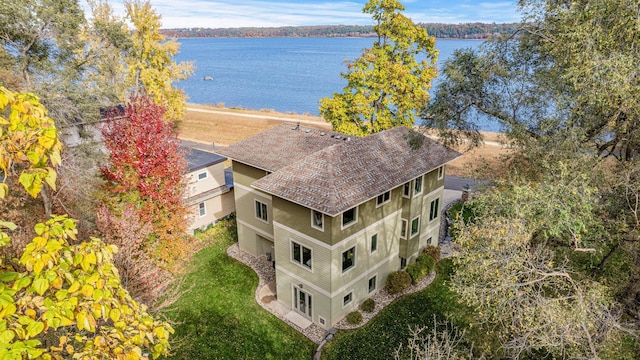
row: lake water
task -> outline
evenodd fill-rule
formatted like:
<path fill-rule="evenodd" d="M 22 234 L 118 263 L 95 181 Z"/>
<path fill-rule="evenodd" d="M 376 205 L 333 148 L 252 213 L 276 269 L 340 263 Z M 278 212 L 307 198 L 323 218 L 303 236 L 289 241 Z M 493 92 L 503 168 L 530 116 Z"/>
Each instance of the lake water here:
<path fill-rule="evenodd" d="M 372 46 L 374 38 L 187 38 L 178 40 L 181 44 L 180 52 L 176 57 L 178 61 L 192 61 L 196 67 L 192 78 L 179 83 L 178 87 L 183 88 L 188 96 L 188 102 L 202 104 L 223 104 L 227 107 L 238 107 L 257 110 L 269 109 L 281 112 L 289 112 L 318 115 L 319 100 L 343 89 L 347 82 L 339 75 L 346 70 L 345 60 L 352 60 L 360 56 L 362 49 Z M 442 64 L 457 49 L 470 47 L 477 48 L 482 42 L 475 40 L 438 40 L 435 47 L 439 50 L 438 64 Z M 213 80 L 203 80 L 209 76 Z M 482 130 L 495 130 L 486 127 Z"/>

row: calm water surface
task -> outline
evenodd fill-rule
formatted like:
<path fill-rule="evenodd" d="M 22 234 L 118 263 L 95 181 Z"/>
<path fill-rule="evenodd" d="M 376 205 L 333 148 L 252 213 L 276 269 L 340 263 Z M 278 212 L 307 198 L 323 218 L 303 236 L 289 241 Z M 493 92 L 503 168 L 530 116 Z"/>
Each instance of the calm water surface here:
<path fill-rule="evenodd" d="M 370 38 L 192 38 L 178 40 L 181 44 L 180 52 L 177 57 L 177 61 L 192 61 L 195 66 L 194 75 L 189 79 L 181 82 L 177 85 L 184 89 L 189 97 L 188 102 L 202 104 L 223 104 L 227 107 L 240 107 L 250 109 L 270 109 L 282 112 L 318 115 L 318 100 L 341 90 L 347 83 L 340 77 L 340 73 L 346 71 L 345 60 L 352 60 L 360 56 L 362 49 L 372 46 L 374 39 Z M 442 64 L 456 49 L 479 46 L 482 42 L 473 40 L 437 40 L 436 46 L 439 51 L 438 64 Z M 204 80 L 205 77 L 212 77 L 211 81 Z"/>

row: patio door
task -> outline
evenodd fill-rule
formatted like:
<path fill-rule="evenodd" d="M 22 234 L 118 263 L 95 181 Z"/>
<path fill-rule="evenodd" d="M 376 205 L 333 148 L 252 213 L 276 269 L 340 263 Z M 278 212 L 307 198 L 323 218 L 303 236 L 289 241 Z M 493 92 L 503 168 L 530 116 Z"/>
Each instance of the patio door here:
<path fill-rule="evenodd" d="M 306 318 L 311 319 L 312 317 L 312 299 L 311 295 L 307 293 L 295 285 L 293 288 L 293 298 L 294 308 L 298 313 L 302 315 Z"/>

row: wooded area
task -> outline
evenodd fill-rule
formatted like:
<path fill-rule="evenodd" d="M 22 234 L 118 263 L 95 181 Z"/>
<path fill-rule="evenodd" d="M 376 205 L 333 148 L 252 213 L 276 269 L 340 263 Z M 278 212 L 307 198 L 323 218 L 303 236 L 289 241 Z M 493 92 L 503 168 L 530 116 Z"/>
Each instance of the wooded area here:
<path fill-rule="evenodd" d="M 297 26 L 268 28 L 264 27 L 220 28 L 191 28 L 161 29 L 161 33 L 168 37 L 175 38 L 209 37 L 216 38 L 271 37 L 372 37 L 377 36 L 372 25 L 323 25 L 319 26 Z M 428 34 L 442 39 L 486 39 L 498 36 L 500 34 L 514 34 L 518 28 L 519 24 L 515 23 L 496 24 L 478 23 L 453 24 L 435 23 L 417 24 L 427 30 Z"/>

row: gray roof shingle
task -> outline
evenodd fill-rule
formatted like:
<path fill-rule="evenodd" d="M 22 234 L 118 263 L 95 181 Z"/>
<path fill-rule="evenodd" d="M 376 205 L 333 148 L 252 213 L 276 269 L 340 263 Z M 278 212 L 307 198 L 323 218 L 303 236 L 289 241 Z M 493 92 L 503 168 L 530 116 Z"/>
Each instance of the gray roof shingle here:
<path fill-rule="evenodd" d="M 211 165 L 226 161 L 226 158 L 216 154 L 200 150 L 193 148 L 185 147 L 181 147 L 184 152 L 186 159 L 188 163 L 188 171 L 191 172 L 205 168 Z"/>
<path fill-rule="evenodd" d="M 461 154 L 419 134 L 411 134 L 411 130 L 405 127 L 399 127 L 361 138 L 311 128 L 308 132 L 291 130 L 291 125 L 280 126 L 231 146 L 220 153 L 237 161 L 272 172 L 268 175 L 254 182 L 252 186 L 260 190 L 331 216 L 335 216 L 378 195 L 397 187 L 416 177 L 429 172 L 457 158 Z M 421 136 L 422 146 L 412 149 L 409 143 L 409 136 Z"/>
<path fill-rule="evenodd" d="M 220 149 L 216 152 L 242 163 L 264 170 L 272 172 L 298 161 L 309 155 L 329 146 L 342 142 L 348 137 L 343 134 L 300 125 L 282 124 L 250 138 L 241 141 L 225 148 Z"/>

